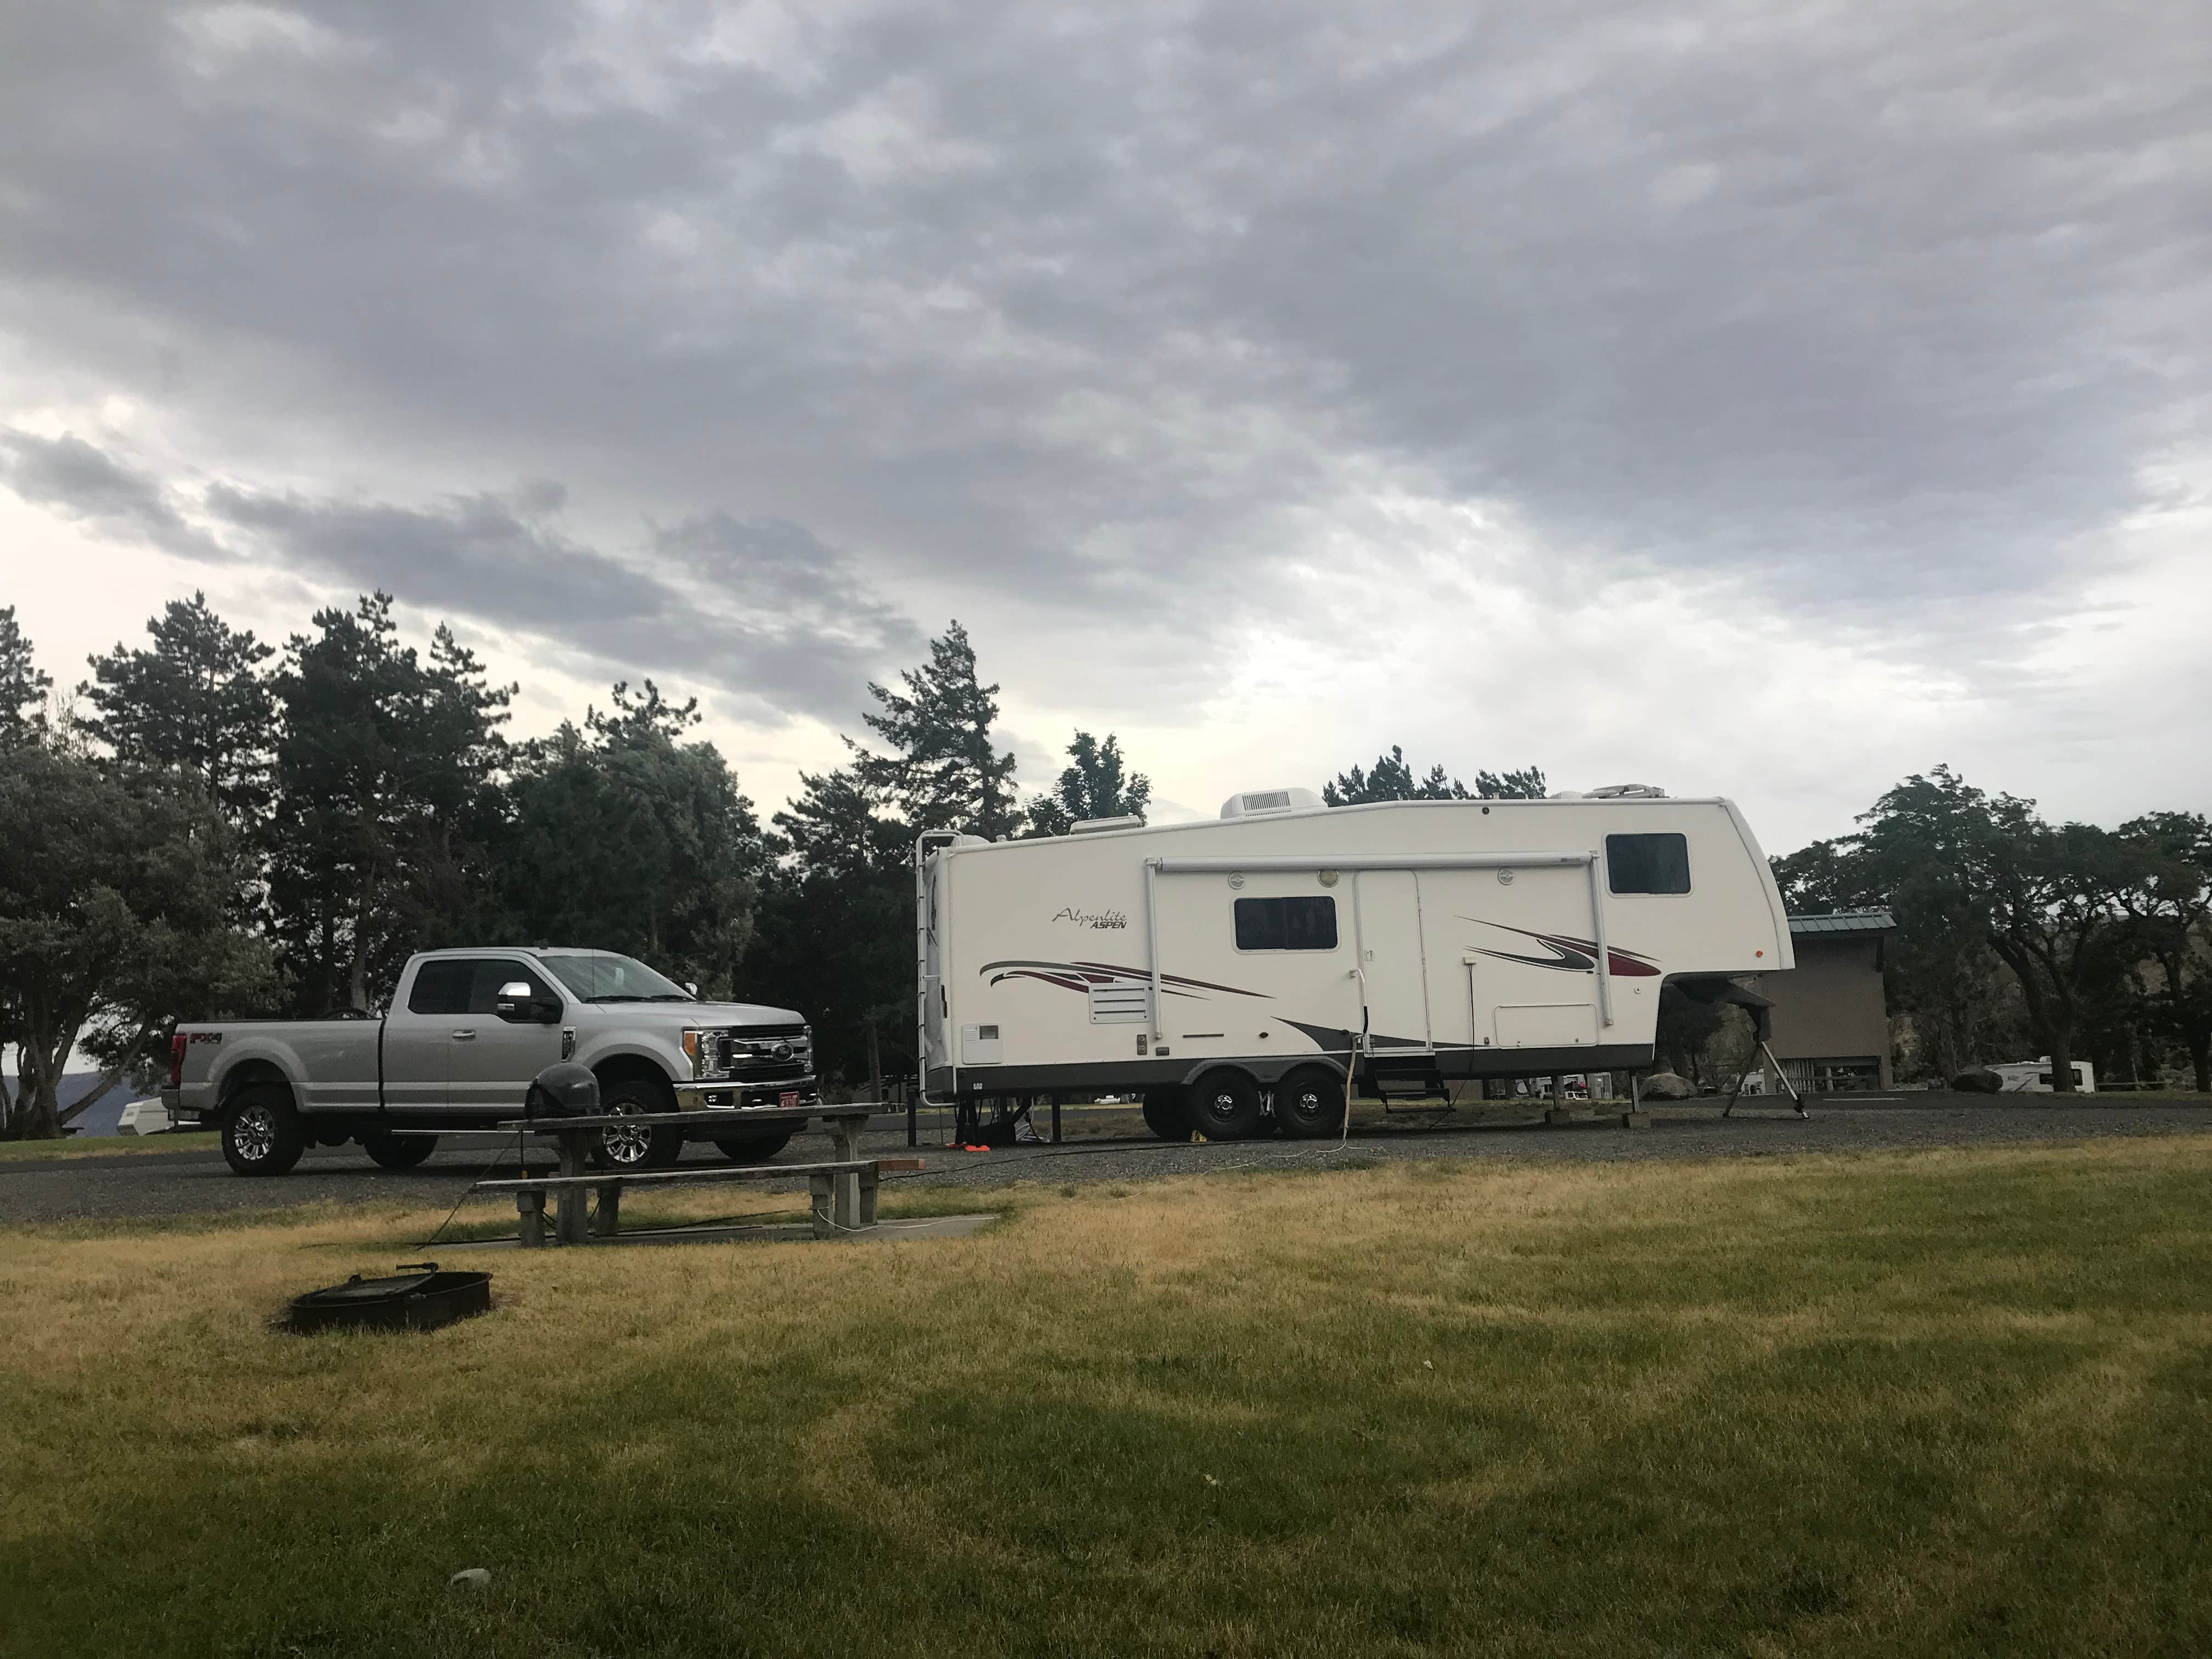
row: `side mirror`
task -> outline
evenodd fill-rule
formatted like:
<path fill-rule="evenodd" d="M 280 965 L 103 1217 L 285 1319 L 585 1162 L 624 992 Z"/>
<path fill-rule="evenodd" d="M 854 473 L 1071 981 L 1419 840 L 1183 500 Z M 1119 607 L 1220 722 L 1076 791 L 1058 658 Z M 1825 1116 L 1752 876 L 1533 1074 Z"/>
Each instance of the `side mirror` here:
<path fill-rule="evenodd" d="M 695 999 L 698 996 L 699 988 L 696 982 L 686 981 L 683 983 L 684 990 Z"/>
<path fill-rule="evenodd" d="M 527 981 L 515 981 L 502 985 L 496 994 L 495 1010 L 499 1018 L 511 1023 L 556 1024 L 561 1018 L 562 1006 L 557 1000 L 539 1000 L 536 998 L 535 988 Z"/>

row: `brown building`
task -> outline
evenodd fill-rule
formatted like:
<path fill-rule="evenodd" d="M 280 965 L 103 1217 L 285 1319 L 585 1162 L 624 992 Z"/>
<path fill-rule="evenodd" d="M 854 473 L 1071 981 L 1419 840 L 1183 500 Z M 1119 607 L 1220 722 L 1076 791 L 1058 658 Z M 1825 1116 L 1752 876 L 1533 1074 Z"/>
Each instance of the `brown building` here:
<path fill-rule="evenodd" d="M 1885 1090 L 1892 1086 L 1892 1046 L 1884 985 L 1887 943 L 1897 925 L 1887 909 L 1869 909 L 1790 917 L 1796 968 L 1763 975 L 1754 983 L 1758 994 L 1771 1000 L 1772 1052 L 1798 1088 L 1814 1090 Z"/>

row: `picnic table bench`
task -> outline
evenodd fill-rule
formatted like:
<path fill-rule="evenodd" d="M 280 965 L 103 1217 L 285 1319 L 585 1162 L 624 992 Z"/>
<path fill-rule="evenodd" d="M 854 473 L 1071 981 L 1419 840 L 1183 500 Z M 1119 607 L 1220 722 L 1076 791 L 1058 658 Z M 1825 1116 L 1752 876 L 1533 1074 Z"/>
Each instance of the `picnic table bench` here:
<path fill-rule="evenodd" d="M 611 1127 L 651 1127 L 666 1124 L 698 1125 L 700 1113 L 608 1114 L 514 1121 L 501 1125 L 500 1131 L 554 1140 L 560 1168 L 558 1176 L 479 1181 L 471 1191 L 511 1191 L 516 1195 L 525 1249 L 544 1246 L 545 1200 L 550 1194 L 556 1201 L 556 1237 L 565 1243 L 588 1243 L 587 1195 L 599 1194 L 599 1235 L 605 1238 L 618 1231 L 621 1191 L 626 1187 L 725 1181 L 763 1181 L 804 1176 L 808 1179 L 813 1228 L 817 1237 L 857 1232 L 875 1226 L 877 1188 L 883 1170 L 919 1170 L 920 1159 L 864 1159 L 858 1156 L 860 1134 L 872 1112 L 871 1104 L 749 1109 L 727 1114 L 747 1123 L 822 1121 L 832 1138 L 835 1158 L 817 1163 L 622 1171 L 586 1170 L 592 1143 L 601 1131 Z"/>

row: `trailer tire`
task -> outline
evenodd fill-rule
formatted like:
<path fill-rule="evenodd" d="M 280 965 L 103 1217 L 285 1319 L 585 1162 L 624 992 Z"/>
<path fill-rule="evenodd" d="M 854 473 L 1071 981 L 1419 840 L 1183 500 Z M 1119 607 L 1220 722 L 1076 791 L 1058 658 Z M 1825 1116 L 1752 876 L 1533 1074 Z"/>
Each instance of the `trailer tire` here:
<path fill-rule="evenodd" d="M 1182 1091 L 1179 1089 L 1150 1090 L 1142 1096 L 1142 1114 L 1146 1127 L 1156 1138 L 1172 1142 L 1188 1142 L 1191 1136 L 1190 1119 Z"/>
<path fill-rule="evenodd" d="M 414 1169 L 425 1162 L 436 1147 L 436 1138 L 430 1136 L 399 1136 L 387 1131 L 374 1131 L 360 1138 L 363 1147 L 373 1162 L 385 1169 L 400 1170 Z"/>
<path fill-rule="evenodd" d="M 763 1162 L 777 1155 L 787 1146 L 794 1132 L 787 1128 L 781 1132 L 759 1134 L 754 1136 L 720 1138 L 714 1142 L 725 1158 L 736 1164 Z"/>
<path fill-rule="evenodd" d="M 1320 1138 L 1340 1133 L 1346 1106 L 1342 1080 L 1323 1067 L 1310 1066 L 1291 1073 L 1277 1085 L 1273 1095 L 1274 1118 L 1285 1134 L 1296 1138 Z"/>
<path fill-rule="evenodd" d="M 680 1125 L 661 1125 L 638 1130 L 611 1128 L 602 1132 L 592 1144 L 591 1161 L 600 1169 L 624 1171 L 665 1169 L 678 1162 L 684 1138 Z M 665 1089 L 641 1079 L 613 1084 L 601 1096 L 601 1111 L 608 1115 L 655 1114 L 673 1110 L 673 1102 Z"/>
<path fill-rule="evenodd" d="M 1263 1105 L 1258 1085 L 1247 1073 L 1221 1066 L 1201 1076 L 1187 1091 L 1188 1114 L 1192 1127 L 1210 1140 L 1239 1140 L 1252 1138 L 1259 1132 Z"/>
<path fill-rule="evenodd" d="M 226 1161 L 235 1173 L 246 1176 L 277 1176 L 288 1172 L 299 1162 L 308 1139 L 288 1089 L 277 1083 L 253 1084 L 239 1091 L 227 1106 L 222 1117 L 221 1146 Z"/>

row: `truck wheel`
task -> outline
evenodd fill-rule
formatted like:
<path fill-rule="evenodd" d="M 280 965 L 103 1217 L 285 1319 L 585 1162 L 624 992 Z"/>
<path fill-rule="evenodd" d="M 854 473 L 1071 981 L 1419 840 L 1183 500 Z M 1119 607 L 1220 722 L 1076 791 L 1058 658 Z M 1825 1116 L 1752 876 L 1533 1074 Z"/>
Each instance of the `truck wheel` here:
<path fill-rule="evenodd" d="M 1177 1089 L 1146 1091 L 1142 1098 L 1143 1118 L 1147 1127 L 1156 1137 L 1167 1141 L 1188 1142 L 1191 1133 L 1190 1121 L 1182 1090 Z"/>
<path fill-rule="evenodd" d="M 1273 1100 L 1275 1119 L 1285 1134 L 1297 1138 L 1314 1138 L 1337 1135 L 1342 1128 L 1346 1105 L 1341 1081 L 1333 1073 L 1316 1066 L 1293 1072 L 1276 1085 Z"/>
<path fill-rule="evenodd" d="M 1193 1127 L 1211 1140 L 1235 1140 L 1252 1138 L 1259 1129 L 1262 1103 L 1259 1088 L 1247 1074 L 1222 1067 L 1203 1076 L 1188 1091 L 1188 1115 Z"/>
<path fill-rule="evenodd" d="M 793 1130 L 787 1129 L 778 1133 L 763 1133 L 748 1137 L 717 1138 L 714 1144 L 726 1158 L 734 1163 L 744 1164 L 766 1161 L 781 1152 L 793 1138 Z"/>
<path fill-rule="evenodd" d="M 227 1108 L 222 1119 L 221 1145 L 226 1160 L 235 1173 L 250 1176 L 277 1176 L 292 1170 L 303 1153 L 307 1139 L 287 1089 L 277 1084 L 259 1084 L 240 1090 Z"/>
<path fill-rule="evenodd" d="M 664 1125 L 656 1127 L 611 1127 L 601 1132 L 592 1152 L 592 1161 L 600 1167 L 620 1171 L 669 1168 L 680 1158 L 684 1136 L 680 1126 Z M 601 1112 L 609 1115 L 659 1114 L 674 1109 L 665 1091 L 641 1080 L 617 1084 L 602 1092 Z"/>
<path fill-rule="evenodd" d="M 437 1144 L 434 1136 L 398 1136 L 388 1131 L 376 1131 L 362 1136 L 362 1144 L 372 1161 L 384 1169 L 410 1170 L 421 1164 L 428 1158 Z"/>

